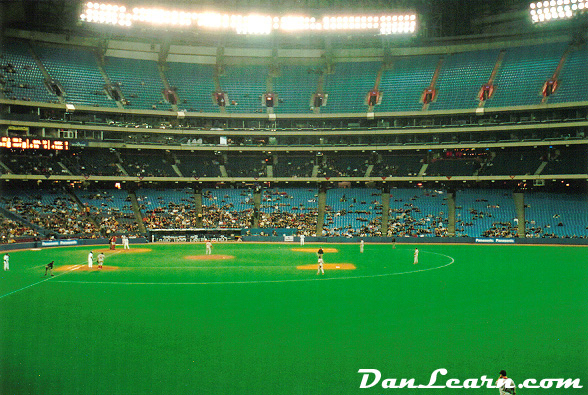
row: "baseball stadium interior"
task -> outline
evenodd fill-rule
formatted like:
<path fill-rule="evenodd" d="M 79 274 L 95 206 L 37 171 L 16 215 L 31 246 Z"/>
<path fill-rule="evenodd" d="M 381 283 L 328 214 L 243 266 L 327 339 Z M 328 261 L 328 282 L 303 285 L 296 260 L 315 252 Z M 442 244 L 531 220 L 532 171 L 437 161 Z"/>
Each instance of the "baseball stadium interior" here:
<path fill-rule="evenodd" d="M 0 135 L 1 238 L 3 243 L 48 238 L 94 238 L 115 235 L 146 236 L 152 229 L 230 228 L 244 236 L 436 237 L 587 238 L 588 120 L 588 85 L 587 4 L 584 0 L 526 1 L 402 1 L 348 2 L 340 0 L 203 2 L 195 6 L 191 1 L 130 1 L 124 4 L 42 0 L 3 2 L 0 66 Z"/>
<path fill-rule="evenodd" d="M 582 395 L 588 387 L 587 289 L 588 205 L 588 0 L 1 0 L 0 5 L 0 246 L 5 267 L 0 273 L 0 395 L 184 395 L 402 395 L 515 394 L 492 384 L 507 374 L 519 395 Z"/>

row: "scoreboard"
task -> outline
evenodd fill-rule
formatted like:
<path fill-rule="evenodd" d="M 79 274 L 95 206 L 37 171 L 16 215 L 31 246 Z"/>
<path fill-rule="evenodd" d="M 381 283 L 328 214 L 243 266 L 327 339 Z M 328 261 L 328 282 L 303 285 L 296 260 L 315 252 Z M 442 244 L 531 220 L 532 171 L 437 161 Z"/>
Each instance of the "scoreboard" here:
<path fill-rule="evenodd" d="M 34 138 L 8 137 L 0 137 L 0 148 L 34 149 L 45 150 L 56 150 L 60 151 L 65 150 L 69 150 L 69 141 L 65 140 L 44 139 Z"/>

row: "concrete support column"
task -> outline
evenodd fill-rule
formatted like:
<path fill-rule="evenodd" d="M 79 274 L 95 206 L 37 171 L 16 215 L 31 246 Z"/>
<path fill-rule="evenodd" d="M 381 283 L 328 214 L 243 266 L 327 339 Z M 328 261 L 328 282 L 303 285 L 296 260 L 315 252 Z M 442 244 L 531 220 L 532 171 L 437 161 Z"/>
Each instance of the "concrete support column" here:
<path fill-rule="evenodd" d="M 513 195 L 516 213 L 516 218 L 518 219 L 517 234 L 518 238 L 525 238 L 526 236 L 525 214 L 524 199 L 524 193 L 514 193 Z"/>
<path fill-rule="evenodd" d="M 383 237 L 386 237 L 388 232 L 389 213 L 390 205 L 390 192 L 389 187 L 383 187 L 381 197 L 382 213 L 381 232 Z"/>
<path fill-rule="evenodd" d="M 316 233 L 317 237 L 323 236 L 322 235 L 324 224 L 325 213 L 326 203 L 326 186 L 320 184 L 318 194 L 318 209 L 317 226 Z"/>
<path fill-rule="evenodd" d="M 447 199 L 446 204 L 447 202 L 448 216 L 448 237 L 454 237 L 456 232 L 456 214 L 455 210 L 456 204 L 456 192 L 452 190 L 453 191 L 448 191 L 447 195 Z"/>

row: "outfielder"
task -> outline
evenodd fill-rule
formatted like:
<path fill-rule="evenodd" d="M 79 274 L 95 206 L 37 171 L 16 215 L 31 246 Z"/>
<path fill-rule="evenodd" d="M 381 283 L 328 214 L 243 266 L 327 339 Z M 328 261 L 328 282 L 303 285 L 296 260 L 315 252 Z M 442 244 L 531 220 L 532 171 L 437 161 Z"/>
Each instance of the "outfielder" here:
<path fill-rule="evenodd" d="M 414 255 L 414 260 L 413 264 L 418 264 L 418 258 L 419 252 L 418 248 L 415 248 Z"/>
<path fill-rule="evenodd" d="M 211 255 L 212 253 L 212 243 L 209 241 L 207 241 L 206 244 L 206 255 Z"/>
<path fill-rule="evenodd" d="M 301 234 L 299 238 L 300 238 L 300 245 L 303 246 L 304 246 L 305 240 L 305 235 L 303 234 Z"/>
<path fill-rule="evenodd" d="M 9 269 L 9 255 L 8 253 L 4 255 L 4 271 L 8 271 Z"/>
<path fill-rule="evenodd" d="M 360 242 L 360 253 L 363 253 L 364 251 L 364 243 L 363 238 Z"/>

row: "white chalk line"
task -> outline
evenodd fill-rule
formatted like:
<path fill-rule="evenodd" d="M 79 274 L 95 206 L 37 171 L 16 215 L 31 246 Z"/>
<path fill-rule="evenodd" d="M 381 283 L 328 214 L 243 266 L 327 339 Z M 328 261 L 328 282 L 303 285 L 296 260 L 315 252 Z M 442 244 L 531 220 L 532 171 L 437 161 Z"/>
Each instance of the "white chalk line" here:
<path fill-rule="evenodd" d="M 60 274 L 51 276 L 47 278 L 32 284 L 26 286 L 8 293 L 0 296 L 0 299 L 16 293 L 34 286 L 45 282 L 50 280 L 54 280 L 54 282 L 56 278 L 66 274 L 81 267 L 83 265 L 75 265 L 74 267 Z"/>
<path fill-rule="evenodd" d="M 0 295 L 0 299 L 11 295 L 21 291 L 25 290 L 34 286 L 37 285 L 41 284 L 50 280 L 57 281 L 56 278 L 57 278 L 78 269 L 86 264 L 87 264 L 87 262 L 84 264 L 78 264 L 64 272 L 56 275 L 51 276 L 47 278 L 37 282 L 18 289 L 10 292 L 3 295 Z M 32 267 L 35 268 L 42 267 L 47 265 L 41 265 L 39 266 Z M 119 253 L 119 251 L 116 252 L 108 255 L 113 255 Z"/>
<path fill-rule="evenodd" d="M 332 281 L 345 280 L 360 279 L 384 277 L 409 274 L 431 271 L 441 269 L 452 265 L 455 261 L 454 257 L 439 253 L 425 251 L 421 251 L 421 253 L 438 255 L 446 257 L 450 259 L 450 262 L 444 265 L 436 267 L 424 269 L 402 272 L 389 273 L 358 276 L 350 276 L 331 278 L 323 278 L 292 279 L 270 280 L 234 281 L 200 282 L 122 282 L 100 281 L 81 281 L 61 280 L 53 281 L 56 283 L 69 283 L 92 284 L 119 285 L 220 285 L 224 284 L 228 285 L 233 284 L 250 284 L 273 283 L 305 282 L 316 281 Z"/>

